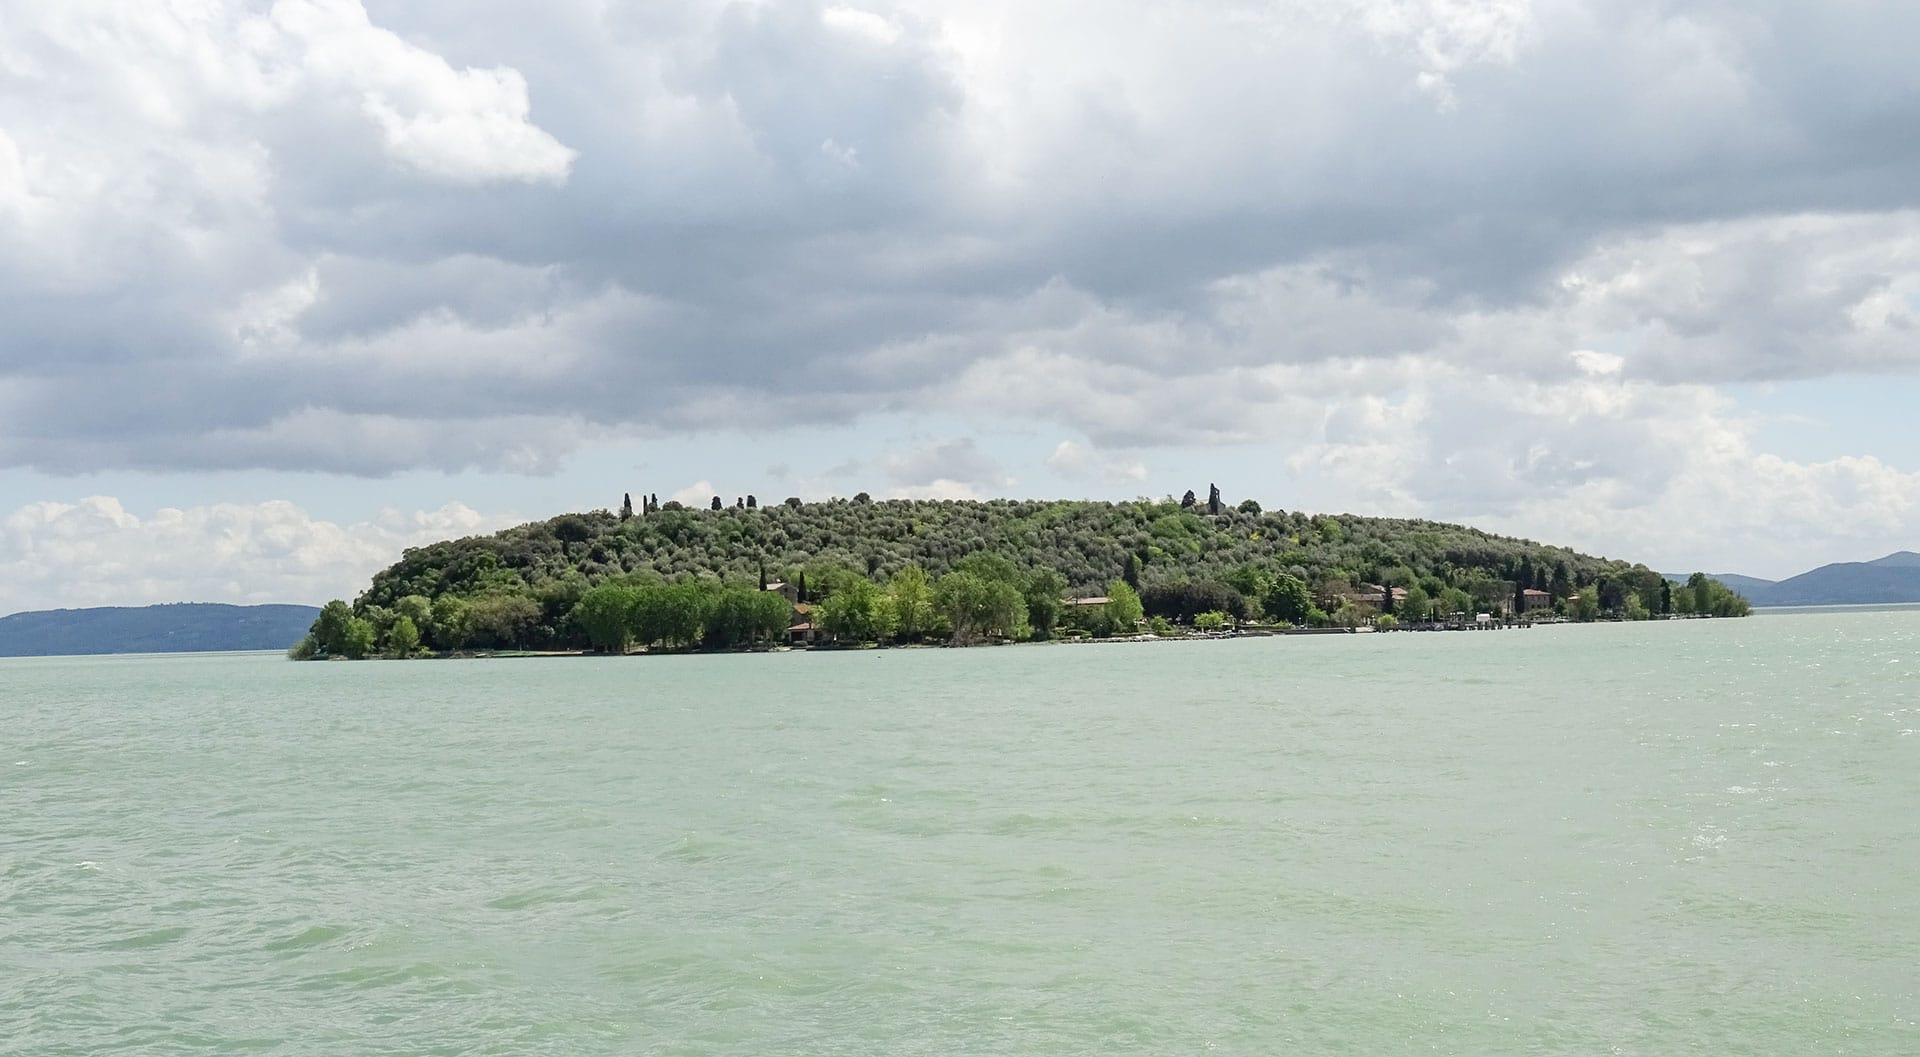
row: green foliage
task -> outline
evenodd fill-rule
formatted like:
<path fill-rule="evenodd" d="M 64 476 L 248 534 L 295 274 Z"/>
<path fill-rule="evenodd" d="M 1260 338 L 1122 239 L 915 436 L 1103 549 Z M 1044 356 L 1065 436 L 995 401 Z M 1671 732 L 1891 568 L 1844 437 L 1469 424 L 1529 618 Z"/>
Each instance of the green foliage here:
<path fill-rule="evenodd" d="M 968 571 L 954 571 L 940 578 L 934 587 L 934 605 L 952 627 L 955 642 L 964 642 L 1001 637 L 1014 637 L 1027 630 L 1025 601 L 1016 585 L 1004 580 L 990 579 Z"/>
<path fill-rule="evenodd" d="M 1022 591 L 1033 638 L 1043 640 L 1051 638 L 1064 608 L 1062 597 L 1068 586 L 1064 577 L 1050 569 L 1039 569 L 1024 578 Z"/>
<path fill-rule="evenodd" d="M 905 641 L 917 641 L 936 631 L 938 619 L 934 603 L 933 589 L 924 570 L 919 565 L 907 565 L 889 579 L 887 590 L 893 608 L 898 636 Z"/>
<path fill-rule="evenodd" d="M 417 625 L 410 616 L 402 614 L 396 617 L 387 633 L 387 649 L 392 656 L 405 659 L 414 655 L 419 651 L 421 638 Z"/>
<path fill-rule="evenodd" d="M 1229 618 L 1226 613 L 1216 610 L 1211 610 L 1194 615 L 1194 628 L 1205 632 L 1218 631 L 1226 627 L 1229 622 Z"/>
<path fill-rule="evenodd" d="M 583 595 L 572 611 L 572 618 L 594 649 L 603 652 L 624 653 L 632 643 L 634 632 L 634 611 L 638 590 L 629 586 L 609 583 L 590 590 Z"/>
<path fill-rule="evenodd" d="M 1416 583 L 1406 589 L 1406 595 L 1399 608 L 1399 615 L 1402 620 L 1412 623 L 1422 623 L 1432 618 L 1433 603 L 1431 598 L 1423 587 Z"/>
<path fill-rule="evenodd" d="M 704 608 L 706 617 L 703 627 L 702 644 L 715 648 L 751 647 L 766 642 L 778 642 L 784 637 L 791 611 L 783 596 L 746 587 L 726 587 L 713 592 Z"/>
<path fill-rule="evenodd" d="M 821 607 L 817 622 L 823 631 L 838 639 L 866 642 L 881 641 L 892 637 L 898 623 L 891 597 L 877 585 L 861 577 L 851 576 L 840 581 Z"/>
<path fill-rule="evenodd" d="M 344 655 L 351 647 L 347 617 L 366 621 L 388 640 L 403 616 L 433 649 L 623 649 L 634 642 L 651 646 L 739 645 L 776 639 L 790 620 L 781 603 L 730 593 L 759 582 L 763 569 L 782 570 L 803 601 L 824 601 L 818 620 L 848 639 L 917 641 L 951 635 L 958 641 L 1054 635 L 1063 621 L 1101 633 L 1132 633 L 1147 613 L 1174 621 L 1208 612 L 1294 623 L 1354 622 L 1369 615 L 1317 610 L 1310 585 L 1320 585 L 1324 606 L 1340 605 L 1330 588 L 1382 582 L 1408 588 L 1407 615 L 1462 612 L 1504 610 L 1522 586 L 1548 586 L 1562 603 L 1578 585 L 1590 585 L 1602 619 L 1632 611 L 1634 598 L 1646 609 L 1733 615 L 1744 611 L 1744 600 L 1704 577 L 1676 589 L 1645 568 L 1435 522 L 1299 514 L 1245 502 L 1205 516 L 1170 499 L 1124 502 L 835 501 L 695 510 L 645 503 L 646 515 L 623 518 L 605 511 L 569 514 L 495 533 L 409 549 L 351 605 L 331 606 L 313 626 L 313 655 Z M 1126 601 L 1063 610 L 1061 599 L 1103 595 L 1142 604 L 1142 613 L 1128 613 Z M 616 594 L 588 596 L 610 586 L 631 592 L 623 641 Z"/>
<path fill-rule="evenodd" d="M 1178 629 L 1164 617 L 1154 617 L 1148 621 L 1148 631 L 1156 637 L 1172 637 L 1179 634 Z"/>
<path fill-rule="evenodd" d="M 358 617 L 350 617 L 345 626 L 342 640 L 338 651 L 341 655 L 351 659 L 363 659 L 374 651 L 379 633 L 372 622 Z"/>
<path fill-rule="evenodd" d="M 287 656 L 293 660 L 310 660 L 315 659 L 321 655 L 317 640 L 313 634 L 309 633 L 303 637 L 287 650 Z"/>
<path fill-rule="evenodd" d="M 324 605 L 311 628 L 309 634 L 314 641 L 316 655 L 326 656 L 343 654 L 349 626 L 354 617 L 351 607 L 345 601 L 333 600 Z"/>
<path fill-rule="evenodd" d="M 1146 614 L 1139 594 L 1124 581 L 1117 580 L 1109 583 L 1107 587 L 1108 602 L 1102 607 L 1103 627 L 1099 633 L 1104 635 L 1133 634 Z"/>

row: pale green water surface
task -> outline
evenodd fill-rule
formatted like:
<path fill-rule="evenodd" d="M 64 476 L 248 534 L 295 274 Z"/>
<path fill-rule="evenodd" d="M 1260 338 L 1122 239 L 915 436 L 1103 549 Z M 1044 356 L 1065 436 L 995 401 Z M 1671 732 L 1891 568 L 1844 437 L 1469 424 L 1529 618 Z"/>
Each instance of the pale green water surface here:
<path fill-rule="evenodd" d="M 930 1055 L 1003 1054 L 1920 1055 L 1920 612 L 1769 615 L 1751 619 L 1504 632 L 850 654 L 299 665 L 261 656 L 0 661 L 0 1054 L 445 1054 Z"/>

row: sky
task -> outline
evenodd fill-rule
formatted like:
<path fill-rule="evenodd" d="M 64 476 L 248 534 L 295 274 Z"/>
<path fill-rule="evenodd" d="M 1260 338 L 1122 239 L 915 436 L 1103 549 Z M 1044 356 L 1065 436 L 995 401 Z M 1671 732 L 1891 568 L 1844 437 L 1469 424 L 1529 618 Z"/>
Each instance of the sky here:
<path fill-rule="evenodd" d="M 1903 0 L 1297 0 L 1290 2 L 808 0 L 7 0 L 0 4 L 0 611 L 169 601 L 304 602 L 351 596 L 405 547 L 655 493 L 667 496 L 1155 497 L 1208 488 L 1274 508 L 1455 520 L 1654 566 L 1774 577 L 1920 545 L 1920 69 L 1920 6 Z"/>

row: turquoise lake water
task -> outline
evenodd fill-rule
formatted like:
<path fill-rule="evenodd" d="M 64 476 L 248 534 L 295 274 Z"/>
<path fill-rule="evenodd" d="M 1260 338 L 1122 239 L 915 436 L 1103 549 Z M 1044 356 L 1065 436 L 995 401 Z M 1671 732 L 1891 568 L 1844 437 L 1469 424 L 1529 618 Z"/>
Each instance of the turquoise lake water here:
<path fill-rule="evenodd" d="M 702 657 L 302 664 L 256 655 L 0 660 L 0 1054 L 458 1054 L 914 1055 L 1006 1054 L 1920 1055 L 1920 612 L 1776 614 L 1735 621 L 1125 645 Z"/>

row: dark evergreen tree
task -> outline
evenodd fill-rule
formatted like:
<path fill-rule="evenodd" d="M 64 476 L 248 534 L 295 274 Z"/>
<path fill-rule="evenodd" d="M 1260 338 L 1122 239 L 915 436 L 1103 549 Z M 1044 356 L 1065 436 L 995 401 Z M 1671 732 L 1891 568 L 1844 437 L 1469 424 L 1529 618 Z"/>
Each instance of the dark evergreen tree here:
<path fill-rule="evenodd" d="M 745 504 L 747 509 L 757 509 L 757 500 L 755 496 L 751 494 L 746 496 Z"/>
<path fill-rule="evenodd" d="M 1395 610 L 1394 605 L 1393 586 L 1383 583 L 1381 587 L 1382 595 L 1380 610 L 1382 614 L 1391 615 Z"/>
<path fill-rule="evenodd" d="M 1142 562 L 1140 556 L 1135 553 L 1128 553 L 1122 574 L 1122 581 L 1137 592 L 1139 590 L 1142 570 Z"/>
<path fill-rule="evenodd" d="M 1190 489 L 1185 492 L 1180 504 L 1183 509 L 1191 509 L 1195 507 L 1197 503 L 1197 499 L 1195 493 Z"/>
<path fill-rule="evenodd" d="M 721 499 L 718 495 L 712 496 L 710 507 L 712 511 L 718 511 L 723 509 L 723 504 Z"/>
<path fill-rule="evenodd" d="M 1210 484 L 1210 490 L 1208 502 L 1208 510 L 1210 515 L 1217 516 L 1222 513 L 1222 504 L 1220 491 L 1216 485 Z"/>
<path fill-rule="evenodd" d="M 630 519 L 634 516 L 634 511 L 630 493 L 623 493 L 623 501 L 619 517 L 624 521 Z"/>
<path fill-rule="evenodd" d="M 761 591 L 766 591 L 768 587 L 768 582 L 766 572 L 765 560 L 763 558 L 758 560 L 757 564 L 758 568 L 758 586 Z"/>
<path fill-rule="evenodd" d="M 1663 615 L 1672 614 L 1673 596 L 1673 586 L 1671 582 L 1663 579 L 1661 589 L 1659 612 Z"/>
<path fill-rule="evenodd" d="M 867 504 L 871 502 L 871 496 L 866 492 L 863 491 L 856 494 L 853 498 L 853 502 L 857 504 Z"/>

